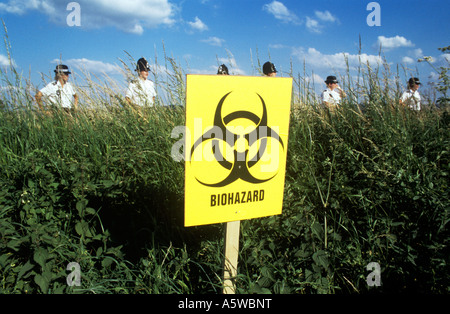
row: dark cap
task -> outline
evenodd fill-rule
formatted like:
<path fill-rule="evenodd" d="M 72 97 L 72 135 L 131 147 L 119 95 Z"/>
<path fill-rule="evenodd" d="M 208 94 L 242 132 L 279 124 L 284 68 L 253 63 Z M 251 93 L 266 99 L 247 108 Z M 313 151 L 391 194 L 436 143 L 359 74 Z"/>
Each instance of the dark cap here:
<path fill-rule="evenodd" d="M 71 73 L 69 70 L 68 66 L 60 64 L 61 65 L 57 65 L 55 70 L 53 71 L 56 73 L 72 74 Z"/>
<path fill-rule="evenodd" d="M 139 72 L 144 71 L 150 71 L 150 67 L 149 64 L 145 58 L 140 58 L 137 63 L 136 70 L 137 71 Z"/>
<path fill-rule="evenodd" d="M 217 74 L 220 75 L 229 75 L 228 69 L 226 65 L 224 64 L 223 64 L 219 66 Z"/>
<path fill-rule="evenodd" d="M 277 71 L 273 63 L 269 62 L 266 62 L 263 66 L 263 72 L 266 76 L 267 75 L 271 73 L 277 73 Z"/>
<path fill-rule="evenodd" d="M 338 83 L 336 76 L 328 76 L 325 82 L 326 84 L 333 83 Z"/>
<path fill-rule="evenodd" d="M 419 79 L 415 77 L 414 78 L 410 78 L 408 82 L 410 86 L 411 86 L 415 84 L 416 85 L 421 85 L 421 83 Z"/>

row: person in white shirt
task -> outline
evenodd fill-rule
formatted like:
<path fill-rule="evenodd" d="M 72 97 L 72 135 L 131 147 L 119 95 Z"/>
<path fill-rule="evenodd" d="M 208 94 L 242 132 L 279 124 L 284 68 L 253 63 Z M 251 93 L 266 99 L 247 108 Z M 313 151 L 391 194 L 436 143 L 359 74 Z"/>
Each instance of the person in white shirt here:
<path fill-rule="evenodd" d="M 346 93 L 339 87 L 337 79 L 335 76 L 328 76 L 325 82 L 326 86 L 327 84 L 327 89 L 323 91 L 321 96 L 323 101 L 324 105 L 333 110 L 336 106 L 340 105 L 342 98 L 346 97 Z"/>
<path fill-rule="evenodd" d="M 273 63 L 269 62 L 266 62 L 263 66 L 263 74 L 268 77 L 276 77 L 276 76 L 278 72 L 275 67 Z"/>
<path fill-rule="evenodd" d="M 138 78 L 130 83 L 126 92 L 125 98 L 128 103 L 133 106 L 146 107 L 150 107 L 154 105 L 156 96 L 156 92 L 154 84 L 151 80 L 148 79 L 150 68 L 149 64 L 145 58 L 138 59 L 136 70 L 138 73 Z"/>
<path fill-rule="evenodd" d="M 400 103 L 401 105 L 405 105 L 410 108 L 414 110 L 420 111 L 421 109 L 421 98 L 419 93 L 418 90 L 421 84 L 419 79 L 414 77 L 415 78 L 410 78 L 408 82 L 408 90 L 403 93 L 400 99 Z"/>
<path fill-rule="evenodd" d="M 229 75 L 229 72 L 227 66 L 224 64 L 223 64 L 219 66 L 218 70 L 217 75 Z"/>
<path fill-rule="evenodd" d="M 63 108 L 67 113 L 72 107 L 75 111 L 77 109 L 78 101 L 78 96 L 74 88 L 70 82 L 68 82 L 69 76 L 71 73 L 66 65 L 56 65 L 55 74 L 55 81 L 48 84 L 43 88 L 36 93 L 35 98 L 41 110 L 45 109 L 43 98 L 45 101 L 47 106 L 54 106 Z"/>

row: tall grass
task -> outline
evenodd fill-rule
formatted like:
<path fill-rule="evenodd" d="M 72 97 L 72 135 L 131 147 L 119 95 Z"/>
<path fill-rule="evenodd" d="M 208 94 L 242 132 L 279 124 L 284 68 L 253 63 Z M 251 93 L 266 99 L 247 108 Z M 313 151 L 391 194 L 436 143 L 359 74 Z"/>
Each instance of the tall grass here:
<path fill-rule="evenodd" d="M 1 73 L 3 92 L 0 116 L 0 293 L 219 293 L 221 289 L 223 230 L 221 225 L 183 228 L 184 166 L 171 158 L 172 128 L 184 124 L 185 72 L 175 59 L 165 55 L 154 78 L 161 92 L 157 107 L 139 112 L 128 106 L 111 78 L 98 79 L 85 72 L 83 79 L 88 84 L 81 92 L 80 110 L 69 115 L 57 110 L 46 114 L 36 109 L 30 89 L 13 66 Z M 349 72 L 342 78 L 349 96 L 337 111 L 331 112 L 321 106 L 305 73 L 294 76 L 294 93 L 291 120 L 283 215 L 242 222 L 237 288 L 240 293 L 324 293 L 419 292 L 448 293 L 449 151 L 449 121 L 447 109 L 428 108 L 419 113 L 398 106 L 398 86 L 390 86 L 392 75 L 387 67 L 374 69 L 362 63 L 357 82 L 352 81 Z M 366 265 L 374 261 L 381 265 L 382 287 L 368 288 Z M 82 273 L 81 287 L 69 287 L 65 281 L 70 272 L 65 269 L 70 262 L 79 262 Z M 124 73 L 129 72 L 124 61 Z"/>

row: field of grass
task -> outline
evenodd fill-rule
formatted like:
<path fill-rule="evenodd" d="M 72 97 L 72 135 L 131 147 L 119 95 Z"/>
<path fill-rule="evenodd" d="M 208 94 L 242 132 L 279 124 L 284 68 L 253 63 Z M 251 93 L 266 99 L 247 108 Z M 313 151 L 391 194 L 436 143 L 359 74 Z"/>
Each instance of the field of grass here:
<path fill-rule="evenodd" d="M 223 225 L 183 228 L 184 164 L 171 159 L 172 145 L 178 140 L 171 137 L 172 128 L 184 125 L 184 70 L 171 59 L 166 58 L 166 75 L 157 82 L 165 94 L 158 107 L 139 113 L 127 106 L 112 84 L 90 84 L 82 97 L 79 110 L 71 115 L 58 111 L 43 113 L 38 111 L 19 74 L 10 69 L 1 73 L 3 90 L 0 102 L 0 293 L 123 293 L 127 294 L 162 293 L 220 293 L 222 288 Z M 343 76 L 344 87 L 350 96 L 335 113 L 321 108 L 301 74 L 294 78 L 295 83 L 291 117 L 283 215 L 241 222 L 237 293 L 291 293 L 304 294 L 327 293 L 345 294 L 362 293 L 450 293 L 449 272 L 449 125 L 448 104 L 442 102 L 439 109 L 429 105 L 420 113 L 398 106 L 399 86 L 390 86 L 382 73 L 362 64 L 358 83 Z M 381 266 L 381 287 L 369 287 L 366 280 L 370 272 L 366 267 L 373 261 Z M 80 264 L 81 286 L 69 286 L 67 265 L 73 262 Z M 440 88 L 449 87 L 443 79 Z"/>

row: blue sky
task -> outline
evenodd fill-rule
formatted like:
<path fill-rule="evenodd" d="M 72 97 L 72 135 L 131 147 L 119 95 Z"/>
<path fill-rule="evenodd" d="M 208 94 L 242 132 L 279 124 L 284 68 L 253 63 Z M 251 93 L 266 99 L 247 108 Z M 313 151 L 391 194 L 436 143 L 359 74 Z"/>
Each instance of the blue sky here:
<path fill-rule="evenodd" d="M 80 76 L 80 67 L 98 76 L 105 74 L 119 81 L 126 79 L 120 72 L 121 60 L 130 63 L 129 55 L 136 60 L 143 56 L 153 65 L 156 57 L 159 65 L 164 65 L 164 54 L 175 59 L 187 73 L 215 74 L 219 64 L 225 63 L 235 75 L 257 75 L 258 57 L 261 63 L 271 59 L 283 77 L 293 66 L 294 74 L 304 75 L 302 62 L 306 62 L 306 76 L 314 79 L 319 89 L 324 87 L 323 81 L 327 75 L 345 74 L 344 54 L 347 55 L 351 67 L 357 64 L 360 35 L 362 59 L 376 65 L 380 60 L 379 52 L 382 45 L 382 55 L 395 72 L 397 65 L 402 65 L 402 73 L 419 75 L 422 81 L 433 80 L 437 77 L 433 69 L 427 63 L 418 63 L 416 59 L 426 56 L 433 56 L 433 66 L 443 65 L 449 57 L 436 49 L 450 45 L 450 24 L 449 20 L 450 0 L 435 0 L 421 1 L 385 0 L 375 1 L 379 6 L 381 26 L 368 26 L 367 16 L 375 11 L 366 9 L 371 1 L 355 0 L 326 0 L 310 1 L 288 0 L 117 0 L 78 0 L 81 26 L 69 26 L 67 20 L 70 14 L 73 22 L 77 10 L 67 5 L 72 1 L 56 0 L 1 0 L 0 5 L 0 18 L 5 22 L 11 47 L 11 55 L 16 68 L 38 88 L 44 87 L 40 74 L 51 75 L 59 59 L 69 66 L 74 74 Z M 4 45 L 0 45 L 0 66 L 4 67 L 7 62 L 7 52 Z"/>

